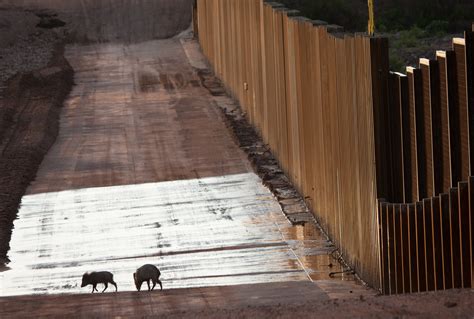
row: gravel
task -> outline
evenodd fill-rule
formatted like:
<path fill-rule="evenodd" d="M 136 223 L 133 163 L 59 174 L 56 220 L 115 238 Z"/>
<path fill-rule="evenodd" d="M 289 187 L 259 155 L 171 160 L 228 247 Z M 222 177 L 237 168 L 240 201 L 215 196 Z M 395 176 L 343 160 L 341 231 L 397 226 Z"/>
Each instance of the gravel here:
<path fill-rule="evenodd" d="M 34 12 L 16 9 L 10 10 L 0 10 L 0 85 L 3 89 L 7 80 L 19 72 L 23 73 L 35 70 L 46 66 L 50 60 L 54 49 L 57 44 L 64 40 L 67 33 L 66 28 L 43 29 L 36 26 L 41 20 Z"/>

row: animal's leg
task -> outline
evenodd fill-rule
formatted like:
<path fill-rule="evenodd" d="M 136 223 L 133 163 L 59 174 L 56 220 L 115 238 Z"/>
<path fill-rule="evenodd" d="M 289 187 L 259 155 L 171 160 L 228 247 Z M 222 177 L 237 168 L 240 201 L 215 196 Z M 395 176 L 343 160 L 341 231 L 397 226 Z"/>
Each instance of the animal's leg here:
<path fill-rule="evenodd" d="M 97 284 L 93 284 L 93 293 L 94 291 L 94 290 L 98 292 L 97 288 Z"/>
<path fill-rule="evenodd" d="M 140 283 L 137 289 L 139 292 L 141 289 L 141 285 L 142 287 L 143 282 L 140 282 Z"/>
<path fill-rule="evenodd" d="M 108 283 L 106 282 L 105 281 L 104 286 L 105 286 L 103 291 L 101 292 L 104 293 L 108 287 Z"/>
<path fill-rule="evenodd" d="M 94 293 L 94 286 L 92 286 L 92 290 L 91 293 Z"/>
<path fill-rule="evenodd" d="M 147 283 L 148 287 L 148 291 L 150 291 L 150 281 L 148 278 Z"/>
<path fill-rule="evenodd" d="M 153 285 L 151 289 L 153 291 L 156 285 L 156 281 L 157 280 L 153 279 L 152 280 Z"/>
<path fill-rule="evenodd" d="M 163 290 L 162 283 L 158 278 L 157 282 L 160 286 L 160 290 Z"/>
<path fill-rule="evenodd" d="M 115 286 L 116 290 L 116 293 L 118 291 L 117 286 L 117 284 L 113 281 L 111 281 L 111 284 Z"/>

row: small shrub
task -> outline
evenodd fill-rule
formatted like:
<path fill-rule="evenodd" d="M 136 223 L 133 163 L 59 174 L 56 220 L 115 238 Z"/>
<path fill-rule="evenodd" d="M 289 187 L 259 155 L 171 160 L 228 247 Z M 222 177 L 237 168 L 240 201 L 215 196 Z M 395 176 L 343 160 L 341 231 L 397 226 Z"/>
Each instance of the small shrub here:
<path fill-rule="evenodd" d="M 409 48 L 416 47 L 418 43 L 419 39 L 421 39 L 426 36 L 426 32 L 416 26 L 415 26 L 408 30 L 406 30 L 400 31 L 399 36 L 399 38 L 395 41 L 394 45 L 397 47 L 402 48 Z"/>
<path fill-rule="evenodd" d="M 405 73 L 405 64 L 401 58 L 393 52 L 391 52 L 389 58 L 390 70 L 397 72 Z"/>
<path fill-rule="evenodd" d="M 376 29 L 379 33 L 380 32 L 384 33 L 389 31 L 389 29 L 383 24 L 381 23 L 377 25 Z"/>
<path fill-rule="evenodd" d="M 417 26 L 415 25 L 408 31 L 412 37 L 416 38 L 417 39 L 421 39 L 427 36 L 425 31 Z"/>
<path fill-rule="evenodd" d="M 429 36 L 442 36 L 446 34 L 448 30 L 449 24 L 447 21 L 441 20 L 435 20 L 426 26 L 425 31 Z"/>

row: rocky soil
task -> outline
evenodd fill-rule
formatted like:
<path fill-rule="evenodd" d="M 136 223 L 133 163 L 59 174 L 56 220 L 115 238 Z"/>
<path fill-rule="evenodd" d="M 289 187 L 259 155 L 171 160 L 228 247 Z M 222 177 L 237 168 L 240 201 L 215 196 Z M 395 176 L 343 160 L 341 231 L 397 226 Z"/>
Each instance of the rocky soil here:
<path fill-rule="evenodd" d="M 65 27 L 51 28 L 46 28 L 37 26 L 42 22 L 44 23 L 51 19 L 47 17 L 55 14 L 38 11 L 34 12 L 17 9 L 8 10 L 4 9 L 0 11 L 0 86 L 5 87 L 5 81 L 19 72 L 27 72 L 45 67 L 51 59 L 56 45 L 60 43 L 65 39 L 66 31 Z"/>
<path fill-rule="evenodd" d="M 52 19 L 58 19 L 49 13 L 36 13 L 14 9 L 14 10 L 0 10 L 0 84 L 1 88 L 0 111 L 0 269 L 8 260 L 7 255 L 13 222 L 16 217 L 19 205 L 28 185 L 34 178 L 44 156 L 55 141 L 58 132 L 59 114 L 62 105 L 72 86 L 73 78 L 73 70 L 63 56 L 64 31 L 56 28 L 44 28 L 35 26 L 41 22 L 48 26 Z"/>

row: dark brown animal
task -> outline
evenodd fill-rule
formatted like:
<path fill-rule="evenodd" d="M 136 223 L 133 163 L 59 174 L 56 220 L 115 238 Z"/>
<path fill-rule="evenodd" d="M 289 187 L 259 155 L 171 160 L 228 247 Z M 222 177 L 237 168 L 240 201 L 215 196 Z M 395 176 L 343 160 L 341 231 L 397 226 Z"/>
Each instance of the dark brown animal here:
<path fill-rule="evenodd" d="M 92 293 L 95 291 L 99 292 L 98 291 L 96 287 L 98 283 L 104 284 L 104 289 L 102 293 L 108 288 L 108 283 L 110 283 L 115 286 L 117 292 L 117 284 L 114 282 L 112 273 L 105 271 L 101 271 L 103 272 L 97 272 L 85 273 L 82 278 L 82 282 L 81 287 L 84 287 L 88 285 L 92 285 L 93 286 Z"/>
<path fill-rule="evenodd" d="M 157 283 L 160 285 L 161 290 L 163 289 L 162 284 L 162 283 L 159 279 L 159 278 L 161 274 L 157 267 L 153 265 L 147 264 L 146 264 L 136 270 L 136 271 L 133 275 L 135 285 L 138 291 L 140 291 L 143 282 L 146 281 L 148 286 L 149 291 L 154 289 Z M 153 285 L 150 290 L 150 280 L 152 281 Z"/>

